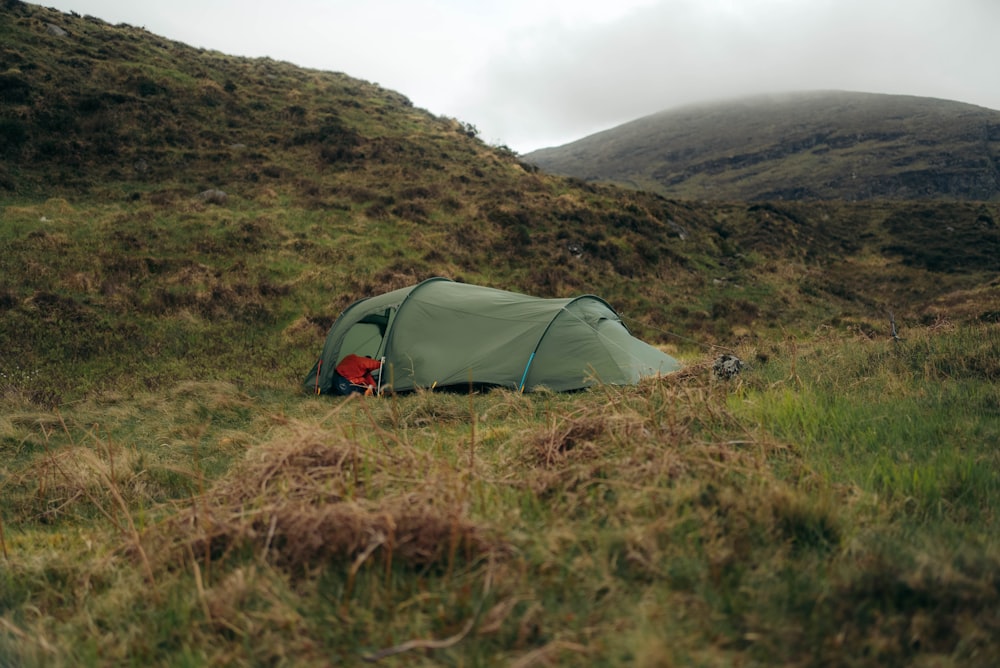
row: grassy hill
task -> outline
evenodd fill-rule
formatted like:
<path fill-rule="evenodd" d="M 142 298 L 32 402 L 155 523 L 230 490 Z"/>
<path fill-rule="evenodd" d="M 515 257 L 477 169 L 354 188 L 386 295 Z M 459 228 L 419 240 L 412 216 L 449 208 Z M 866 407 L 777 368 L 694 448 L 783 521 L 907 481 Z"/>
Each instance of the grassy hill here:
<path fill-rule="evenodd" d="M 187 361 L 212 347 L 212 362 L 238 374 L 238 343 L 250 337 L 271 356 L 291 357 L 283 337 L 294 336 L 294 363 L 282 365 L 289 379 L 305 366 L 338 311 L 355 299 L 438 275 L 551 297 L 595 292 L 610 300 L 642 337 L 658 343 L 707 345 L 786 330 L 807 332 L 825 323 L 869 319 L 885 322 L 887 310 L 915 319 L 937 317 L 927 311 L 933 300 L 960 291 L 971 317 L 992 317 L 977 292 L 995 279 L 999 212 L 994 204 L 938 203 L 774 207 L 734 204 L 703 205 L 542 175 L 503 148 L 487 146 L 464 123 L 415 108 L 401 95 L 342 74 L 313 71 L 264 59 L 243 59 L 184 46 L 134 28 L 18 3 L 7 3 L 0 66 L 4 68 L 4 210 L 3 349 L 13 364 L 45 365 L 53 387 L 80 388 L 65 378 L 102 378 L 108 386 L 136 381 L 135 365 L 152 348 L 184 361 L 173 373 L 198 377 Z M 74 366 L 98 365 L 102 373 L 82 373 Z M 54 398 L 76 390 L 44 390 Z"/>
<path fill-rule="evenodd" d="M 141 30 L 7 0 L 0 14 L 0 665 L 352 665 L 367 659 L 395 665 L 913 664 L 993 665 L 1000 656 L 998 420 L 998 205 L 994 202 L 698 202 L 546 175 L 503 148 L 483 144 L 468 125 L 414 108 L 402 95 L 347 76 L 190 48 Z M 336 315 L 353 300 L 437 275 L 550 297 L 594 293 L 609 299 L 639 336 L 683 358 L 685 371 L 655 382 L 569 394 L 496 392 L 466 396 L 425 391 L 361 402 L 301 395 L 300 384 Z M 748 365 L 741 377 L 725 383 L 709 371 L 719 350 L 735 351 Z"/>
<path fill-rule="evenodd" d="M 550 172 L 645 189 L 671 197 L 716 200 L 924 200 L 929 199 L 1000 200 L 1000 111 L 944 100 L 908 96 L 826 91 L 747 98 L 669 110 L 639 119 L 565 145 L 532 152 L 524 158 Z"/>

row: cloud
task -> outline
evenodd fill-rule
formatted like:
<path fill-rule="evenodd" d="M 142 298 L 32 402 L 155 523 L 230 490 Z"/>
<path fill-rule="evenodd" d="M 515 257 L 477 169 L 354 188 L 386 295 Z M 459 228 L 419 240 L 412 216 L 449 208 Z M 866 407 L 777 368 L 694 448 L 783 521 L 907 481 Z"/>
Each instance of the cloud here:
<path fill-rule="evenodd" d="M 994 64 L 1000 61 L 1000 48 L 990 34 L 1000 22 L 1000 4 L 989 0 L 954 0 L 948 4 L 929 0 L 851 0 L 802 2 L 786 0 L 732 1 L 678 0 L 641 8 L 613 22 L 580 30 L 532 30 L 522 33 L 508 51 L 496 54 L 481 73 L 479 85 L 464 102 L 465 113 L 482 115 L 480 124 L 522 148 L 548 140 L 560 143 L 655 112 L 684 104 L 764 92 L 817 89 L 841 89 L 945 97 L 1000 108 L 1000 91 L 996 90 Z"/>
<path fill-rule="evenodd" d="M 1000 41 L 993 35 L 1000 24 L 1000 0 L 615 0 L 508 0 L 504 2 L 472 2 L 468 0 L 281 0 L 178 0 L 140 3 L 133 0 L 48 0 L 60 9 L 140 26 L 170 39 L 239 56 L 270 57 L 310 68 L 342 72 L 396 90 L 435 114 L 454 117 L 478 126 L 485 141 L 506 144 L 520 152 L 565 143 L 648 114 L 685 104 L 759 93 L 817 89 L 835 89 L 941 97 L 1000 109 L 1000 88 L 996 84 L 995 63 L 1000 62 Z"/>

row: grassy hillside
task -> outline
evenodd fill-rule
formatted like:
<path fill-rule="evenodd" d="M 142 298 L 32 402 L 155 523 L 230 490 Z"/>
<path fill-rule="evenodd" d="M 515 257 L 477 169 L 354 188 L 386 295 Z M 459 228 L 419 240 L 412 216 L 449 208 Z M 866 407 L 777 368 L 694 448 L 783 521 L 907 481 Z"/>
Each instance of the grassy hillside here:
<path fill-rule="evenodd" d="M 127 25 L 111 26 L 93 17 L 72 16 L 15 1 L 6 3 L 0 66 L 6 70 L 0 83 L 4 100 L 0 149 L 5 159 L 2 186 L 13 194 L 35 198 L 60 193 L 91 193 L 107 199 L 132 200 L 155 196 L 160 202 L 176 194 L 221 187 L 234 196 L 256 201 L 294 195 L 319 208 L 343 205 L 341 198 L 363 202 L 399 194 L 403 163 L 449 182 L 453 164 L 466 168 L 481 147 L 454 139 L 465 132 L 460 123 L 415 109 L 404 96 L 342 74 L 312 71 L 268 59 L 236 58 L 179 44 Z M 337 187 L 345 181 L 355 184 L 368 180 L 369 192 L 338 193 Z M 363 170 L 367 180 L 344 175 Z M 390 192 L 375 192 L 391 183 Z"/>
<path fill-rule="evenodd" d="M 831 91 L 755 97 L 664 111 L 561 146 L 536 151 L 524 158 L 550 172 L 649 190 L 671 197 L 714 200 L 923 200 L 927 199 L 1000 200 L 1000 112 L 957 102 L 908 96 L 867 94 Z"/>
<path fill-rule="evenodd" d="M 993 665 L 1000 656 L 998 512 L 998 205 L 972 202 L 702 204 L 541 174 L 506 150 L 479 142 L 472 127 L 413 108 L 402 95 L 343 75 L 189 48 L 138 29 L 7 0 L 0 10 L 0 560 L 0 665 L 325 665 L 376 660 L 393 665 L 670 665 L 713 664 Z M 360 402 L 304 395 L 298 389 L 336 315 L 353 300 L 437 275 L 550 297 L 594 292 L 610 300 L 637 334 L 683 358 L 685 371 L 654 383 L 568 394 L 495 392 L 468 396 L 425 392 Z M 737 352 L 748 367 L 734 382 L 718 381 L 708 369 L 721 348 Z"/>
<path fill-rule="evenodd" d="M 726 204 L 707 206 L 544 176 L 502 148 L 485 146 L 465 124 L 416 109 L 402 95 L 341 74 L 304 70 L 287 63 L 237 58 L 187 47 L 133 28 L 14 2 L 5 4 L 3 59 L 6 105 L 0 106 L 0 126 L 5 128 L 4 271 L 13 278 L 0 287 L 9 333 L 50 319 L 84 326 L 59 336 L 86 340 L 69 359 L 94 356 L 88 349 L 139 351 L 173 328 L 196 331 L 192 339 L 205 346 L 204 328 L 256 329 L 266 342 L 291 327 L 320 339 L 331 319 L 352 300 L 437 274 L 551 297 L 593 292 L 608 298 L 646 338 L 659 342 L 724 343 L 754 331 L 809 331 L 836 318 L 884 318 L 886 310 L 921 319 L 930 301 L 958 290 L 975 290 L 995 278 L 998 212 L 995 205 L 939 204 L 759 208 Z M 10 336 L 4 345 L 22 359 L 65 365 L 67 356 L 38 336 Z M 99 338 L 86 331 L 86 323 L 107 325 Z M 51 251 L 58 261 L 38 262 L 38 255 Z M 171 327 L 156 326 L 158 317 L 174 321 Z M 143 337 L 125 334 L 137 326 Z"/>

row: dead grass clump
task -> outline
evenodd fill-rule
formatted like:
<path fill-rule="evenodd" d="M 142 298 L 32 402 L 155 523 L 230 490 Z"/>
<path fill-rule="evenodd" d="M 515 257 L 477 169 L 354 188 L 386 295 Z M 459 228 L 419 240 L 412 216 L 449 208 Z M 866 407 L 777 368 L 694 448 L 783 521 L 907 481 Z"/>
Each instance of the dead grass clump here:
<path fill-rule="evenodd" d="M 771 513 L 771 520 L 780 539 L 791 544 L 792 549 L 798 551 L 813 549 L 823 551 L 833 549 L 841 543 L 844 523 L 840 513 L 844 503 L 840 500 L 832 501 L 825 495 L 817 495 L 776 485 L 776 490 L 770 493 L 767 500 Z"/>
<path fill-rule="evenodd" d="M 751 476 L 771 476 L 769 458 L 773 453 L 783 456 L 778 447 L 750 438 L 725 408 L 726 391 L 714 392 L 707 386 L 713 383 L 709 363 L 684 378 L 667 377 L 641 383 L 638 387 L 605 388 L 606 400 L 587 404 L 577 412 L 557 417 L 544 427 L 538 427 L 523 438 L 519 460 L 529 466 L 521 479 L 538 495 L 567 494 L 596 485 L 642 490 L 646 492 L 626 501 L 624 495 L 616 494 L 622 513 L 641 512 L 648 504 L 648 492 L 663 491 L 682 479 L 699 479 L 720 485 Z M 603 395 L 595 393 L 592 397 L 600 400 Z"/>
<path fill-rule="evenodd" d="M 380 270 L 374 274 L 372 278 L 379 292 L 385 292 L 409 286 L 424 280 L 432 273 L 418 261 L 403 261 L 397 260 L 393 265 Z"/>
<path fill-rule="evenodd" d="M 662 376 L 646 378 L 640 381 L 638 387 L 648 393 L 659 391 L 675 392 L 682 389 L 691 390 L 707 390 L 712 389 L 727 390 L 742 381 L 742 376 L 738 373 L 744 366 L 739 366 L 735 373 L 728 377 L 720 374 L 719 369 L 720 361 L 728 355 L 722 355 L 688 362 L 679 370 Z"/>
<path fill-rule="evenodd" d="M 277 509 L 270 522 L 283 530 L 274 537 L 278 563 L 296 570 L 335 557 L 355 558 L 363 554 L 383 553 L 385 558 L 416 566 L 440 565 L 444 568 L 457 553 L 471 560 L 499 552 L 500 543 L 488 537 L 483 528 L 463 516 L 457 508 L 442 507 L 433 496 L 408 494 L 384 499 L 375 505 L 363 502 L 331 504 L 319 507 L 306 504 L 287 504 Z"/>
<path fill-rule="evenodd" d="M 685 454 L 676 448 L 664 447 L 646 447 L 630 455 L 621 466 L 623 479 L 643 484 L 647 481 L 663 482 L 674 481 L 690 474 L 693 466 Z"/>
<path fill-rule="evenodd" d="M 300 573 L 330 561 L 365 560 L 380 553 L 390 563 L 402 563 L 416 567 L 449 566 L 456 555 L 474 559 L 505 553 L 505 543 L 487 527 L 469 518 L 457 484 L 453 489 L 429 476 L 415 476 L 417 461 L 405 453 L 375 452 L 334 433 L 320 430 L 303 430 L 290 442 L 284 438 L 249 452 L 246 460 L 214 485 L 205 495 L 161 524 L 147 538 L 153 545 L 149 552 L 161 555 L 167 566 L 179 566 L 192 557 L 218 559 L 250 550 L 289 570 Z M 414 485 L 415 489 L 394 488 Z"/>
<path fill-rule="evenodd" d="M 538 430 L 526 437 L 527 451 L 524 455 L 525 460 L 539 466 L 550 467 L 571 458 L 575 461 L 584 461 L 607 455 L 607 446 L 619 442 L 632 442 L 650 436 L 641 418 L 628 413 L 602 412 L 598 414 L 583 413 L 571 415 L 554 421 L 549 425 Z"/>
<path fill-rule="evenodd" d="M 12 481 L 12 488 L 24 490 L 21 507 L 22 512 L 42 521 L 53 521 L 62 516 L 91 506 L 103 514 L 117 515 L 122 504 L 132 505 L 142 502 L 149 502 L 156 494 L 155 485 L 151 485 L 146 476 L 140 456 L 135 449 L 109 446 L 103 453 L 84 446 L 74 446 L 39 456 Z M 117 504 L 112 500 L 111 489 L 122 503 Z"/>
<path fill-rule="evenodd" d="M 250 550 L 273 563 L 296 573 L 307 572 L 329 561 L 364 563 L 369 557 L 381 555 L 387 562 L 419 567 L 433 566 L 448 567 L 457 555 L 470 561 L 505 554 L 509 549 L 490 530 L 466 517 L 460 506 L 442 504 L 440 497 L 429 491 L 422 494 L 405 494 L 373 500 L 284 498 L 255 502 L 255 510 L 246 510 L 242 504 L 201 506 L 197 504 L 175 516 L 161 526 L 153 541 L 161 543 L 155 553 L 167 560 L 167 565 L 181 566 L 191 556 L 209 555 L 213 560 Z"/>
<path fill-rule="evenodd" d="M 468 407 L 456 401 L 454 394 L 420 390 L 398 401 L 394 405 L 387 403 L 381 405 L 382 410 L 378 415 L 378 424 L 383 427 L 396 428 L 416 428 L 460 424 L 472 421 Z"/>
<path fill-rule="evenodd" d="M 98 291 L 100 284 L 94 274 L 87 272 L 75 272 L 63 278 L 64 285 L 76 293 L 92 294 Z"/>
<path fill-rule="evenodd" d="M 770 577 L 768 563 L 781 564 L 791 558 L 823 558 L 835 552 L 841 543 L 845 518 L 843 507 L 835 495 L 814 495 L 780 481 L 757 478 L 706 479 L 697 474 L 663 487 L 648 487 L 637 493 L 615 499 L 616 508 L 609 508 L 609 514 L 616 513 L 622 526 L 619 569 L 622 575 L 646 582 L 667 578 L 680 588 L 695 586 L 695 582 L 716 587 L 732 578 L 743 578 L 750 564 L 758 577 Z M 700 546 L 695 561 L 690 550 L 692 543 Z"/>
<path fill-rule="evenodd" d="M 493 422 L 508 423 L 524 422 L 533 419 L 534 413 L 534 400 L 532 396 L 513 390 L 501 388 L 494 388 L 489 395 L 490 401 L 487 407 L 479 417 L 479 421 L 483 423 Z"/>
<path fill-rule="evenodd" d="M 245 503 L 273 496 L 281 496 L 286 499 L 307 498 L 316 500 L 337 501 L 349 494 L 347 488 L 349 481 L 357 481 L 359 477 L 359 463 L 370 469 L 372 462 L 360 462 L 358 448 L 344 441 L 334 442 L 324 439 L 325 432 L 316 431 L 299 435 L 300 440 L 292 443 L 276 442 L 250 450 L 245 461 L 231 474 L 220 480 L 212 491 L 212 501 L 230 504 Z"/>

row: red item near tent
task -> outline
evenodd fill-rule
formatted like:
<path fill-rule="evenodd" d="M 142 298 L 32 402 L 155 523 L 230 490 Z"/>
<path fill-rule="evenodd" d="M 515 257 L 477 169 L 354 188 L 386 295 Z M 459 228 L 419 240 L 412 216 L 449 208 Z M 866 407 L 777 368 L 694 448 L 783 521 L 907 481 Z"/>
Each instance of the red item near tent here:
<path fill-rule="evenodd" d="M 353 384 L 370 387 L 375 387 L 376 383 L 371 374 L 372 371 L 380 368 L 382 362 L 367 357 L 363 357 L 353 354 L 349 354 L 339 363 L 335 370 L 339 374 Z"/>

